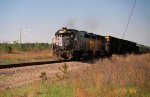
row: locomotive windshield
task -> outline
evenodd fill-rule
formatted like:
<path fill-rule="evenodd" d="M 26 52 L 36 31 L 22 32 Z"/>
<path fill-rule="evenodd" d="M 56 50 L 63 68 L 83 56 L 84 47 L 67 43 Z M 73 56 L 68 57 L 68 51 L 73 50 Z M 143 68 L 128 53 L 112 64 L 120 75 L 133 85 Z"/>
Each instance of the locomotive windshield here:
<path fill-rule="evenodd" d="M 57 34 L 56 37 L 73 37 L 73 34 L 60 33 L 61 34 Z"/>
<path fill-rule="evenodd" d="M 67 37 L 65 36 L 69 37 L 73 37 L 74 36 L 73 32 L 64 30 L 61 30 L 57 31 L 55 35 L 57 36 L 55 37 Z"/>

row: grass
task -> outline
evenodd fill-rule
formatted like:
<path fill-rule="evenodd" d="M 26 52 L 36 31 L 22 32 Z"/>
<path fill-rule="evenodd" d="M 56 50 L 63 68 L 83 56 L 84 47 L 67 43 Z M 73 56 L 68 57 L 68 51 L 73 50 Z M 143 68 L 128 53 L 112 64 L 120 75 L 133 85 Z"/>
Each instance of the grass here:
<path fill-rule="evenodd" d="M 4 81 L 3 82 L 9 79 L 10 80 L 11 80 L 20 76 L 22 75 L 19 74 L 15 74 L 17 75 L 6 75 L 8 76 L 4 75 L 0 75 L 0 81 Z"/>
<path fill-rule="evenodd" d="M 59 83 L 53 83 L 53 84 L 45 82 L 47 84 L 42 84 L 41 82 L 38 82 L 31 84 L 20 87 L 15 88 L 13 89 L 9 89 L 9 88 L 4 91 L 1 91 L 0 93 L 0 97 L 73 97 L 73 88 L 72 86 L 67 84 L 68 83 L 62 83 L 64 84 L 57 82 Z"/>
<path fill-rule="evenodd" d="M 94 64 L 89 65 L 91 66 L 86 66 L 77 70 L 73 70 L 68 72 L 67 78 L 58 81 L 57 78 L 52 78 L 46 79 L 45 79 L 44 83 L 42 80 L 38 82 L 20 87 L 20 88 L 11 89 L 7 89 L 3 91 L 0 92 L 0 97 L 150 97 L 150 54 L 145 54 L 141 55 L 133 55 L 121 56 L 113 55 L 112 58 L 108 59 L 109 58 L 94 60 Z"/>
<path fill-rule="evenodd" d="M 66 84 L 61 85 L 63 84 L 57 84 L 49 85 L 48 87 L 44 92 L 42 96 L 45 97 L 73 97 L 73 87 L 72 87 L 65 83 Z"/>
<path fill-rule="evenodd" d="M 7 54 L 0 54 L 0 64 L 4 64 L 19 63 L 28 62 L 43 61 L 47 61 L 52 59 L 52 51 L 50 50 L 42 50 L 44 51 L 32 52 L 22 52 Z"/>

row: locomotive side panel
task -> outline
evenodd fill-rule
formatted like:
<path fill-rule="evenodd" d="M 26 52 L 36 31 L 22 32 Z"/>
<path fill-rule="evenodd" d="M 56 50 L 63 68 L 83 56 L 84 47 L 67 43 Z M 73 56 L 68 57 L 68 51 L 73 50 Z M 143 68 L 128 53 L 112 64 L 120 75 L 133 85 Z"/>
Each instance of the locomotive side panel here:
<path fill-rule="evenodd" d="M 101 56 L 104 51 L 103 43 L 104 45 L 103 40 L 102 38 L 98 38 L 100 39 L 95 39 L 94 42 L 94 48 L 93 53 L 94 51 L 94 56 Z"/>

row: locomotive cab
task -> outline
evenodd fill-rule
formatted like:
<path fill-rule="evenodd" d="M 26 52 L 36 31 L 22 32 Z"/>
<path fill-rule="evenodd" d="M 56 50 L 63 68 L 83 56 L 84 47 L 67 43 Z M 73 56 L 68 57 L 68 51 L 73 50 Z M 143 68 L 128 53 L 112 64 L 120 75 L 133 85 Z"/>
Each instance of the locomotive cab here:
<path fill-rule="evenodd" d="M 66 59 L 71 59 L 72 57 L 72 51 L 74 46 L 75 34 L 74 32 L 76 31 L 70 29 L 64 28 L 63 28 L 59 30 L 55 33 L 55 39 L 54 37 L 52 41 L 53 45 L 53 51 L 56 56 L 60 58 L 60 57 Z"/>

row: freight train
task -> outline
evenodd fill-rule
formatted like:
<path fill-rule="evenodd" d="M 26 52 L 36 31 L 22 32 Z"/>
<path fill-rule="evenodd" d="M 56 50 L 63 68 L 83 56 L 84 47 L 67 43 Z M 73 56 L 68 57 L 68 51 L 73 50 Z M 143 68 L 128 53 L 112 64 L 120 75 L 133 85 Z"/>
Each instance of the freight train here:
<path fill-rule="evenodd" d="M 68 29 L 65 27 L 61 28 L 63 29 L 58 30 L 55 34 L 55 38 L 52 39 L 53 48 L 53 52 L 58 58 L 62 58 L 67 60 L 72 59 L 88 58 L 99 57 L 110 56 L 113 54 L 121 54 L 134 53 L 138 53 L 139 51 L 139 49 L 136 43 L 129 41 L 121 39 L 116 38 L 111 36 L 103 36 L 91 33 L 89 33 L 85 31 L 81 31 L 74 29 Z"/>

